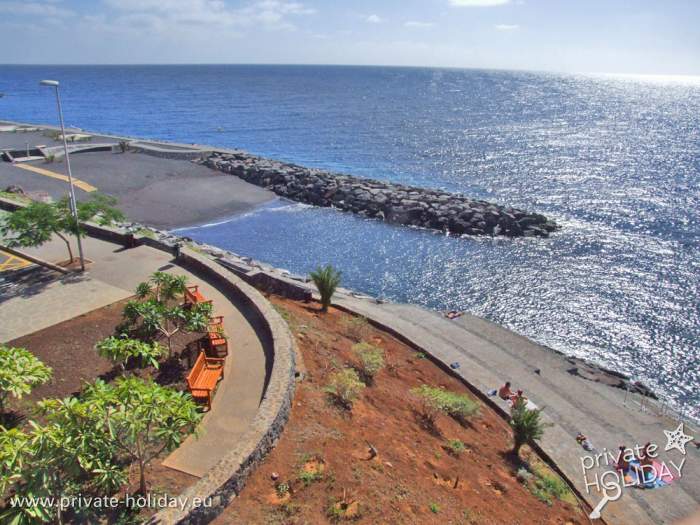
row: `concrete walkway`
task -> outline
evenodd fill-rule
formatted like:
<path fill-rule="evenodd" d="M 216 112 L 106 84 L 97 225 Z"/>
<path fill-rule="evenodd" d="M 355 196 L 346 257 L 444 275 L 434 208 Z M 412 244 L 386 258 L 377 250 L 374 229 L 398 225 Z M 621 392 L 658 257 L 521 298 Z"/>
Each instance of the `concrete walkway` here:
<path fill-rule="evenodd" d="M 166 466 L 200 477 L 209 468 L 216 464 L 238 441 L 254 417 L 263 394 L 266 370 L 266 362 L 262 344 L 254 328 L 247 320 L 244 312 L 216 287 L 181 267 L 174 265 L 170 254 L 145 246 L 130 249 L 88 237 L 84 242 L 85 256 L 93 261 L 85 275 L 71 280 L 64 279 L 52 281 L 48 287 L 27 298 L 18 297 L 0 305 L 3 331 L 8 324 L 16 334 L 26 334 L 132 295 L 136 286 L 158 270 L 180 275 L 186 275 L 191 283 L 200 285 L 201 293 L 213 300 L 215 315 L 224 315 L 226 332 L 229 336 L 229 354 L 225 367 L 225 379 L 219 384 L 211 411 L 207 413 L 199 427 L 199 438 L 190 437 L 164 461 Z M 37 249 L 25 250 L 30 254 L 52 262 L 65 259 L 65 243 L 53 241 Z M 27 301 L 20 315 L 16 305 L 18 301 Z M 41 327 L 37 325 L 44 315 L 46 320 Z"/>
<path fill-rule="evenodd" d="M 374 319 L 409 338 L 412 342 L 447 363 L 459 363 L 458 374 L 485 394 L 510 379 L 515 388 L 522 388 L 556 426 L 547 429 L 541 446 L 584 495 L 586 491 L 580 458 L 588 454 L 574 440 L 578 430 L 587 435 L 599 453 L 605 448 L 615 453 L 621 443 L 631 447 L 651 441 L 659 445 L 660 459 L 680 463 L 684 457 L 683 477 L 668 487 L 652 490 L 626 489 L 619 501 L 607 505 L 602 515 L 608 523 L 633 524 L 657 524 L 672 523 L 700 509 L 700 452 L 691 444 L 687 444 L 685 457 L 676 451 L 663 452 L 666 440 L 663 430 L 674 430 L 678 423 L 660 418 L 624 405 L 624 391 L 592 382 L 566 372 L 572 366 L 565 358 L 518 335 L 482 319 L 466 315 L 456 320 L 448 320 L 436 313 L 412 305 L 382 304 L 337 293 L 334 303 Z M 585 498 L 594 506 L 601 498 L 601 493 L 594 491 Z M 592 481 L 596 468 L 587 477 Z"/>

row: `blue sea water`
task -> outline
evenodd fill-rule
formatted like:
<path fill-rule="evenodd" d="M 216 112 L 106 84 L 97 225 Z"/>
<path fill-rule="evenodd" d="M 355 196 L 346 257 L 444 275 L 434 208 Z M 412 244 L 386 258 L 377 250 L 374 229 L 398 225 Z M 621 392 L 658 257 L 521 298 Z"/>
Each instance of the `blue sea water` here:
<path fill-rule="evenodd" d="M 67 123 L 83 128 L 150 138 L 242 148 L 257 154 L 357 175 L 455 191 L 551 215 L 563 228 L 549 239 L 459 239 L 358 218 L 338 212 L 279 201 L 226 222 L 184 230 L 184 234 L 302 274 L 328 261 L 341 268 L 346 286 L 391 300 L 417 303 L 431 308 L 468 310 L 568 354 L 587 358 L 634 376 L 677 402 L 698 410 L 700 392 L 700 79 L 650 79 L 499 71 L 361 67 L 255 66 L 0 67 L 0 118 L 40 123 L 55 122 L 53 99 L 36 84 L 41 77 L 61 79 Z"/>

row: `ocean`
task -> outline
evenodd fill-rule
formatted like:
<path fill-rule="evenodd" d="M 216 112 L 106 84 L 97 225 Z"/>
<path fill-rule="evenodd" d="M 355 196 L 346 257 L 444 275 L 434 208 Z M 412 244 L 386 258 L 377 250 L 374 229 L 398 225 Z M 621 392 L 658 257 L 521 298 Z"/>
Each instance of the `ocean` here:
<path fill-rule="evenodd" d="M 311 66 L 0 66 L 0 119 L 39 123 L 56 123 L 54 99 L 37 85 L 43 77 L 61 80 L 66 123 L 86 129 L 156 139 L 244 149 L 252 153 L 339 172 L 443 189 L 544 213 L 563 226 L 550 239 L 455 238 L 279 200 L 254 211 L 209 225 L 194 225 L 180 233 L 303 275 L 320 264 L 331 263 L 343 271 L 343 285 L 384 299 L 415 303 L 439 310 L 464 310 L 506 326 L 545 345 L 633 376 L 676 403 L 697 412 L 700 395 L 700 79 L 624 77 L 458 69 Z"/>

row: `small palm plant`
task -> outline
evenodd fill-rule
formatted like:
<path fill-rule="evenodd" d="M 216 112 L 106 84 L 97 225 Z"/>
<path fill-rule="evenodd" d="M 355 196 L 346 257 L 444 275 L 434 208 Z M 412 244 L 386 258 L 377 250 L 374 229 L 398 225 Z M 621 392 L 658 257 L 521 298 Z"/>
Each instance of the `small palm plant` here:
<path fill-rule="evenodd" d="M 331 303 L 332 297 L 341 281 L 341 272 L 337 270 L 330 264 L 324 267 L 319 267 L 309 275 L 316 286 L 321 297 L 322 312 L 326 312 Z"/>
<path fill-rule="evenodd" d="M 541 416 L 542 409 L 535 409 L 531 410 L 527 408 L 525 400 L 519 399 L 515 404 L 511 412 L 511 416 L 510 425 L 514 434 L 514 446 L 512 452 L 514 456 L 518 456 L 521 447 L 525 444 L 531 444 L 543 437 L 545 428 L 550 425 L 542 421 Z"/>

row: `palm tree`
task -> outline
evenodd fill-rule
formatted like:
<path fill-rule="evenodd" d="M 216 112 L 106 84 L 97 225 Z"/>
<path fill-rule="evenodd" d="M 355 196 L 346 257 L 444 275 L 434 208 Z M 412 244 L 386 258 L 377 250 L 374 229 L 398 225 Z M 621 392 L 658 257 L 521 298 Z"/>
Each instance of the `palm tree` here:
<path fill-rule="evenodd" d="M 316 286 L 321 297 L 322 312 L 326 312 L 331 303 L 331 299 L 341 281 L 341 272 L 337 270 L 330 264 L 325 267 L 319 267 L 309 275 Z"/>
<path fill-rule="evenodd" d="M 550 426 L 541 420 L 541 415 L 542 409 L 535 409 L 531 410 L 526 407 L 526 402 L 522 399 L 518 399 L 512 409 L 510 424 L 514 434 L 514 446 L 512 452 L 516 457 L 519 455 L 520 448 L 526 443 L 531 444 L 535 441 L 543 437 L 545 427 Z"/>

